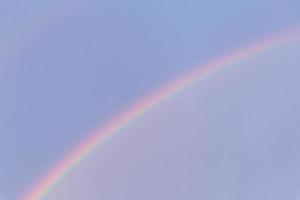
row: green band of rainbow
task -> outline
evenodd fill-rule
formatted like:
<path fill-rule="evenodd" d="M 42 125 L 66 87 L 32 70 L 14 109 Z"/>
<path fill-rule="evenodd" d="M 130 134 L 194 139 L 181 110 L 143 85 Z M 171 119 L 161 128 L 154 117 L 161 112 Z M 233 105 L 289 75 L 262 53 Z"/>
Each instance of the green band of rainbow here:
<path fill-rule="evenodd" d="M 268 38 L 224 56 L 192 71 L 181 78 L 166 85 L 156 92 L 142 99 L 112 120 L 108 124 L 85 140 L 82 144 L 69 154 L 42 178 L 40 182 L 36 185 L 26 194 L 19 199 L 26 200 L 40 200 L 46 197 L 53 188 L 57 186 L 60 181 L 65 177 L 94 151 L 109 139 L 125 127 L 146 113 L 175 95 L 186 88 L 206 78 L 215 73 L 228 68 L 233 64 L 234 64 L 272 48 L 290 42 L 300 39 L 300 30 L 291 30 L 282 34 Z"/>

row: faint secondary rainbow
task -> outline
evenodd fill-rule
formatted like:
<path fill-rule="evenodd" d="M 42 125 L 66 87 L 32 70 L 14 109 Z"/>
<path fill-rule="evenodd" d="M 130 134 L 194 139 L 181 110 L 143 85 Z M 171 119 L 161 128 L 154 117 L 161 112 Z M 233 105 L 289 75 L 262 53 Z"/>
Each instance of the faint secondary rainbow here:
<path fill-rule="evenodd" d="M 46 1 L 42 3 L 38 9 L 30 11 L 31 16 L 21 16 L 19 23 L 13 23 L 9 22 L 6 24 L 4 20 L 4 28 L 0 34 L 0 44 L 1 42 L 0 51 L 0 65 L 4 66 L 9 59 L 13 59 L 11 57 L 15 56 L 16 52 L 21 50 L 22 48 L 26 48 L 27 43 L 28 45 L 34 38 L 32 37 L 41 32 L 48 26 L 56 20 L 62 18 L 66 15 L 71 11 L 77 9 L 76 1 L 70 0 L 68 1 L 54 0 L 48 2 Z M 4 69 L 2 66 L 0 70 Z"/>
<path fill-rule="evenodd" d="M 181 78 L 167 84 L 159 90 L 142 99 L 113 119 L 100 130 L 93 134 L 74 150 L 63 159 L 34 186 L 27 194 L 20 198 L 22 200 L 40 200 L 48 195 L 52 189 L 58 185 L 61 180 L 65 177 L 94 151 L 106 141 L 126 127 L 146 113 L 175 95 L 186 88 L 216 73 L 228 68 L 234 64 L 272 48 L 290 42 L 300 39 L 300 30 L 292 30 L 279 35 L 270 37 L 266 39 L 257 42 L 247 47 L 228 54 L 188 73 Z"/>

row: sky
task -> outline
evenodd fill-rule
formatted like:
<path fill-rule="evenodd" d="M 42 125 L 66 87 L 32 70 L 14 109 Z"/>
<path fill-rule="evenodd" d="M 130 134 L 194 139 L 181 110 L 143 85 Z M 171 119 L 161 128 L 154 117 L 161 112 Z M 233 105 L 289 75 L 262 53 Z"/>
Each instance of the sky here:
<path fill-rule="evenodd" d="M 0 65 L 0 89 L 1 93 L 0 114 L 1 151 L 0 182 L 0 199 L 14 200 L 30 187 L 64 155 L 76 146 L 94 130 L 102 125 L 129 105 L 146 94 L 157 89 L 170 80 L 181 77 L 183 73 L 235 49 L 290 28 L 300 28 L 300 3 L 292 0 L 258 0 L 242 2 L 236 0 L 212 2 L 191 0 L 185 1 L 163 0 L 144 1 L 130 0 L 101 1 L 91 0 L 84 1 L 76 0 L 43 2 L 34 0 L 25 1 L 15 0 L 2 0 L 0 8 Z M 192 92 L 183 97 L 187 102 L 204 97 L 216 100 L 203 104 L 206 109 L 205 115 L 199 110 L 194 116 L 187 112 L 203 106 L 191 101 L 191 107 L 180 107 L 181 103 L 170 103 L 173 119 L 166 118 L 173 125 L 172 120 L 187 120 L 192 131 L 201 130 L 197 121 L 200 116 L 212 137 L 218 131 L 210 130 L 211 118 L 217 111 L 211 109 L 229 103 L 240 103 L 244 101 L 250 104 L 255 96 L 264 93 L 258 89 L 249 96 L 247 86 L 254 90 L 262 85 L 280 81 L 278 86 L 268 85 L 264 91 L 271 91 L 264 105 L 269 105 L 270 113 L 258 108 L 250 117 L 254 120 L 259 116 L 267 118 L 276 111 L 276 103 L 289 102 L 297 97 L 291 96 L 286 99 L 276 99 L 276 90 L 280 85 L 282 93 L 286 88 L 295 87 L 288 95 L 295 95 L 297 82 L 290 75 L 296 76 L 294 64 L 298 62 L 295 52 L 299 52 L 299 46 L 292 45 L 258 59 L 258 67 L 264 61 L 266 73 L 258 70 L 251 76 L 242 71 L 223 81 L 223 85 L 234 87 L 242 86 L 247 88 L 235 88 L 238 92 L 227 92 L 214 86 L 202 95 Z M 159 122 L 143 119 L 136 126 L 132 126 L 132 136 L 138 129 L 143 130 L 153 128 L 160 132 Z M 124 142 L 115 138 L 107 148 L 129 148 L 131 142 L 124 138 Z M 273 145 L 254 137 L 245 139 L 250 140 L 256 145 L 261 145 L 257 151 L 262 150 L 264 145 Z M 117 153 L 109 153 L 109 150 L 103 150 L 108 159 L 118 159 Z M 152 119 L 157 120 L 167 112 L 160 108 Z M 91 161 L 91 172 L 95 170 L 102 158 Z M 284 130 L 290 132 L 297 131 L 296 125 L 286 125 Z M 241 107 L 232 111 L 237 115 L 245 113 Z M 275 146 L 270 153 L 266 151 L 259 160 L 276 151 Z M 218 155 L 213 155 L 210 162 L 219 162 Z M 255 127 L 263 128 L 263 124 L 254 121 Z M 251 61 L 247 61 L 241 69 L 248 68 Z M 225 116 L 220 115 L 217 122 L 221 124 Z M 126 165 L 130 165 L 130 158 L 123 158 Z M 274 68 L 276 69 L 272 77 L 266 76 Z M 226 176 L 226 168 L 217 173 Z M 87 179 L 92 175 L 80 171 Z M 282 67 L 291 69 L 282 74 Z M 268 163 L 278 162 L 276 157 Z M 237 95 L 233 102 L 231 93 Z M 174 132 L 179 134 L 175 139 L 181 140 L 179 132 Z M 220 96 L 216 98 L 209 97 L 214 94 Z M 176 130 L 176 127 L 164 127 L 169 129 Z M 239 152 L 236 148 L 227 151 Z M 212 149 L 216 154 L 221 149 Z M 60 191 L 52 195 L 62 195 Z M 205 196 L 206 199 L 218 197 Z M 62 185 L 62 189 L 71 187 Z M 207 186 L 207 190 L 212 190 L 211 186 Z M 160 154 L 159 148 L 154 153 Z M 139 139 L 131 139 L 137 143 Z M 282 179 L 290 177 L 282 175 Z M 255 85 L 256 77 L 259 84 Z M 66 191 L 65 195 L 72 195 Z"/>
<path fill-rule="evenodd" d="M 300 41 L 263 54 L 252 60 L 244 63 L 235 64 L 231 69 L 222 73 L 218 73 L 209 78 L 178 94 L 173 98 L 145 115 L 123 130 L 99 148 L 56 187 L 45 199 L 96 199 L 105 199 L 109 200 L 118 199 L 170 199 L 179 200 L 184 199 L 235 200 L 278 200 L 285 199 L 296 200 L 300 193 L 300 176 L 299 169 L 300 165 L 299 146 L 299 128 L 298 124 L 300 104 L 300 96 L 298 92 L 299 57 Z"/>

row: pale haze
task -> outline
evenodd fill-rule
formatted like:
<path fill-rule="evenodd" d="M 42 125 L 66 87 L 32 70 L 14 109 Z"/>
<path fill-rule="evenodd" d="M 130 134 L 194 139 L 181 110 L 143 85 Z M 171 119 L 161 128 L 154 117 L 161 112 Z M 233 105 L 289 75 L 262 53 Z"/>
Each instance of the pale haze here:
<path fill-rule="evenodd" d="M 172 199 L 241 200 L 278 200 L 285 199 L 296 200 L 300 192 L 300 159 L 299 134 L 300 96 L 298 90 L 300 70 L 298 66 L 299 60 L 300 41 L 268 52 L 248 61 L 234 65 L 231 69 L 221 73 L 217 73 L 180 93 L 168 102 L 164 103 L 135 122 L 108 141 L 58 185 L 46 199 L 71 199 L 78 200 L 87 198 L 92 200 L 101 199 L 113 200 L 118 199 Z"/>
<path fill-rule="evenodd" d="M 156 90 L 169 81 L 180 78 L 187 72 L 227 53 L 288 30 L 300 28 L 300 3 L 293 0 L 255 0 L 251 1 L 221 0 L 217 2 L 192 0 L 183 1 L 171 0 L 154 0 L 150 1 L 132 0 L 69 0 L 41 1 L 1 0 L 0 8 L 0 200 L 15 200 L 27 191 L 65 155 L 76 147 L 96 129 L 102 126 L 138 99 Z M 298 139 L 299 99 L 298 90 L 299 42 L 293 42 L 270 50 L 265 53 L 237 64 L 232 70 L 218 73 L 190 88 L 136 121 L 102 147 L 61 182 L 48 196 L 49 200 L 88 199 L 200 199 L 217 200 L 238 199 L 296 199 L 298 194 Z"/>

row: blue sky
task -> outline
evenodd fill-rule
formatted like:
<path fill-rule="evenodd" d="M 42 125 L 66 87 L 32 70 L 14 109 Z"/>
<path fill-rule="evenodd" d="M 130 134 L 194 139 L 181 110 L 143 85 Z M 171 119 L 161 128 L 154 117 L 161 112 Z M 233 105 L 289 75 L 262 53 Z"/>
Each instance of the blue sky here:
<path fill-rule="evenodd" d="M 298 169 L 300 164 L 298 127 L 299 111 L 298 77 L 299 71 L 298 64 L 299 40 L 298 42 L 267 52 L 244 63 L 235 64 L 231 69 L 222 73 L 218 73 L 176 96 L 176 97 L 147 114 L 121 132 L 100 148 L 54 189 L 46 199 L 118 199 L 182 199 L 237 200 L 241 199 L 250 200 L 274 200 L 287 199 L 296 200 L 299 193 L 300 174 Z"/>
<path fill-rule="evenodd" d="M 212 2 L 208 1 L 173 1 L 169 0 L 139 1 L 118 0 L 114 1 L 78 1 L 52 1 L 48 3 L 31 0 L 26 2 L 15 0 L 3 0 L 1 7 L 1 37 L 0 58 L 1 68 L 0 72 L 1 110 L 0 116 L 1 146 L 0 191 L 6 200 L 14 199 L 31 185 L 63 155 L 75 146 L 94 129 L 98 127 L 131 103 L 145 94 L 160 87 L 164 83 L 193 68 L 198 63 L 204 63 L 229 51 L 290 27 L 300 27 L 299 3 L 294 1 L 266 0 L 241 2 L 236 0 Z M 289 78 L 285 77 L 287 83 Z"/>

